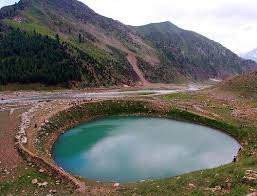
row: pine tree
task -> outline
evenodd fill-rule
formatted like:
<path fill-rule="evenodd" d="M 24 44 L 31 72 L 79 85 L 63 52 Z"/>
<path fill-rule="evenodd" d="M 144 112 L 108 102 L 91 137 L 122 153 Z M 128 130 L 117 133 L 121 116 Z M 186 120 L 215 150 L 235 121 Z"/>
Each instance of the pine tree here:
<path fill-rule="evenodd" d="M 60 42 L 60 39 L 59 34 L 56 34 L 55 37 L 58 43 Z"/>
<path fill-rule="evenodd" d="M 79 32 L 79 43 L 82 43 L 82 36 Z"/>

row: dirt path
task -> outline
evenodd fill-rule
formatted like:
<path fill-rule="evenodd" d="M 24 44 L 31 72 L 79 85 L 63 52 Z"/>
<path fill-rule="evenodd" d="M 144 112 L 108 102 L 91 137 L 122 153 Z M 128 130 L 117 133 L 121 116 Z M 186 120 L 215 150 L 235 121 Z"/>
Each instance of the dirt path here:
<path fill-rule="evenodd" d="M 26 130 L 26 134 L 28 139 L 28 142 L 26 146 L 29 151 L 34 152 L 34 146 L 38 132 L 39 129 L 40 131 L 40 126 L 44 124 L 45 124 L 46 120 L 47 120 L 52 116 L 53 116 L 59 112 L 71 107 L 70 104 L 69 106 L 70 101 L 66 101 L 58 100 L 59 101 L 54 101 L 46 103 L 47 102 L 43 102 L 39 104 L 35 104 L 33 107 L 38 109 L 33 110 L 35 111 L 29 115 L 29 126 Z M 35 128 L 35 125 L 39 126 L 37 127 L 39 128 Z"/>
<path fill-rule="evenodd" d="M 1 167 L 2 167 L 6 169 L 13 169 L 17 167 L 22 161 L 22 160 L 14 146 L 15 146 L 15 142 L 14 139 L 16 132 L 15 128 L 16 129 L 19 125 L 20 121 L 20 115 L 26 110 L 22 109 L 20 110 L 16 110 L 12 113 L 11 114 L 9 110 L 0 112 L 0 157 Z"/>
<path fill-rule="evenodd" d="M 136 57 L 134 57 L 136 56 L 132 54 L 128 54 L 127 58 L 128 62 L 132 65 L 133 69 L 140 79 L 140 81 L 141 81 L 143 85 L 150 85 L 151 83 L 145 79 L 144 75 L 140 69 L 139 69 Z"/>

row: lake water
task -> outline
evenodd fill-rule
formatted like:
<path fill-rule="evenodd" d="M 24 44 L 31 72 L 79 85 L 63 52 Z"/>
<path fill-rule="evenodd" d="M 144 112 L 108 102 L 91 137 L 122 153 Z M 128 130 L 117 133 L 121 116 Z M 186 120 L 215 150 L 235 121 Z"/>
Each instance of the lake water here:
<path fill-rule="evenodd" d="M 59 138 L 55 144 L 53 150 L 53 157 L 57 164 L 65 170 L 75 175 L 83 176 L 88 179 L 103 181 L 130 182 L 147 179 L 153 179 L 174 176 L 201 169 L 211 168 L 232 162 L 233 158 L 237 153 L 240 146 L 233 138 L 216 130 L 206 127 L 193 124 L 166 119 L 158 118 L 134 117 L 108 117 L 110 118 L 99 119 L 76 127 L 68 131 Z"/>

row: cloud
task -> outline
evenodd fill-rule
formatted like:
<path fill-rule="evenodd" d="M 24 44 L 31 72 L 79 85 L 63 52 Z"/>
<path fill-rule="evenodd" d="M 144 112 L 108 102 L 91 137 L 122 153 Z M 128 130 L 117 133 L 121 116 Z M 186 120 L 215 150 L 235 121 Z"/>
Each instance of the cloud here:
<path fill-rule="evenodd" d="M 10 5 L 15 4 L 13 3 L 20 1 L 18 0 L 0 0 L 0 8 L 7 5 Z"/>
<path fill-rule="evenodd" d="M 193 1 L 183 0 L 178 1 L 172 0 L 140 0 L 142 1 L 134 0 L 127 1 L 113 0 L 84 0 L 82 1 L 101 14 L 108 16 L 130 25 L 141 25 L 153 22 L 170 21 L 179 26 L 185 29 L 192 30 L 202 34 L 209 38 L 219 42 L 233 51 L 237 53 L 245 52 L 257 47 L 257 13 L 255 8 L 257 7 L 257 1 L 251 0 L 247 0 L 243 1 L 239 0 L 212 0 L 208 1 L 204 0 L 197 0 Z"/>

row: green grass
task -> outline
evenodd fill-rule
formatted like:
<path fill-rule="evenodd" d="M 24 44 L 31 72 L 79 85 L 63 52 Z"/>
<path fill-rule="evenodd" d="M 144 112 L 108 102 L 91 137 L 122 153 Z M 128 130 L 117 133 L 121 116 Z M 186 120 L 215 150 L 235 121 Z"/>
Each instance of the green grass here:
<path fill-rule="evenodd" d="M 257 188 L 257 182 L 250 183 L 244 180 L 245 170 L 250 169 L 257 169 L 256 163 L 256 159 L 250 158 L 235 164 L 231 164 L 218 168 L 214 169 L 204 170 L 198 171 L 183 175 L 178 178 L 177 177 L 164 179 L 153 181 L 148 181 L 141 183 L 132 183 L 125 186 L 123 191 L 122 189 L 120 194 L 129 195 L 177 195 L 224 195 L 245 195 L 250 192 L 248 190 L 251 188 Z M 221 188 L 226 189 L 232 191 L 228 194 L 219 192 L 214 193 L 210 190 L 207 190 L 207 188 L 214 188 L 219 185 Z M 196 188 L 189 187 L 189 184 L 194 184 Z"/>
<path fill-rule="evenodd" d="M 25 171 L 24 167 L 21 171 L 18 171 L 19 175 L 12 179 L 6 180 L 4 182 L 0 182 L 0 195 L 34 195 L 37 191 L 41 195 L 45 195 L 49 194 L 49 190 L 52 189 L 58 189 L 60 195 L 61 194 L 72 194 L 75 190 L 70 186 L 62 182 L 60 185 L 56 185 L 55 182 L 57 179 L 50 177 L 45 173 L 41 173 L 37 171 L 38 169 L 30 167 L 28 167 Z M 32 184 L 32 179 L 37 179 L 39 183 L 45 182 L 49 182 L 48 183 L 47 187 L 45 187 L 39 188 L 37 184 Z"/>
<path fill-rule="evenodd" d="M 165 95 L 164 94 L 163 99 L 168 101 L 171 100 L 177 100 L 175 99 L 181 100 L 197 98 L 199 99 L 199 95 L 198 95 L 191 93 L 192 94 L 188 93 L 175 93 L 171 94 Z"/>
<path fill-rule="evenodd" d="M 43 84 L 38 83 L 26 84 L 21 84 L 13 83 L 15 84 L 0 85 L 0 91 L 25 91 L 29 90 L 38 91 L 48 91 L 59 90 L 68 89 L 60 86 L 47 86 Z"/>
<path fill-rule="evenodd" d="M 47 35 L 52 37 L 56 36 L 55 35 L 51 30 L 46 27 L 36 23 L 19 23 L 13 20 L 7 19 L 4 20 L 4 21 L 6 24 L 16 28 L 20 28 L 18 29 L 28 32 L 32 32 L 36 31 L 36 32 L 41 34 L 43 35 Z"/>
<path fill-rule="evenodd" d="M 30 170 L 32 171 L 28 171 L 15 179 L 16 180 L 11 181 L 3 182 L 5 183 L 0 183 L 0 190 L 1 194 L 4 194 L 14 192 L 17 190 L 21 190 L 23 189 L 29 192 L 31 192 L 36 188 L 32 187 L 37 185 L 32 185 L 31 180 L 37 178 L 39 182 L 40 182 L 48 180 L 48 176 L 45 174 L 40 174 L 35 171 L 36 170 Z"/>

